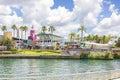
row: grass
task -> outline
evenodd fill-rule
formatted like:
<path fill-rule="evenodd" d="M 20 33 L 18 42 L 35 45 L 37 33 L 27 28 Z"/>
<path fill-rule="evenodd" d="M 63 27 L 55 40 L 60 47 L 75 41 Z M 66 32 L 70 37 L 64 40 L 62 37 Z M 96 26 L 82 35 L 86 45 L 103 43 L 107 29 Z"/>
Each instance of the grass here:
<path fill-rule="evenodd" d="M 113 59 L 114 57 L 114 55 L 112 53 L 108 52 L 90 52 L 90 54 L 88 54 L 88 58 L 93 59 Z"/>
<path fill-rule="evenodd" d="M 0 51 L 0 54 L 14 54 L 18 52 L 15 51 Z"/>
<path fill-rule="evenodd" d="M 34 55 L 38 54 L 45 55 L 56 55 L 57 54 L 58 55 L 62 52 L 59 50 L 19 50 L 18 53 L 21 54 L 30 54 Z"/>

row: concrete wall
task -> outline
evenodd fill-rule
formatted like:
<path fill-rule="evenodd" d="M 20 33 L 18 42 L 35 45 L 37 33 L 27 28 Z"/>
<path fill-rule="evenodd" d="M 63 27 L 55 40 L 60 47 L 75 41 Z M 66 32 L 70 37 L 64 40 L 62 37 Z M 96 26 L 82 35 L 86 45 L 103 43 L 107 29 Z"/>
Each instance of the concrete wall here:
<path fill-rule="evenodd" d="M 61 55 L 68 56 L 80 56 L 80 53 L 84 53 L 88 54 L 90 51 L 90 49 L 69 49 L 65 50 L 62 50 Z"/>

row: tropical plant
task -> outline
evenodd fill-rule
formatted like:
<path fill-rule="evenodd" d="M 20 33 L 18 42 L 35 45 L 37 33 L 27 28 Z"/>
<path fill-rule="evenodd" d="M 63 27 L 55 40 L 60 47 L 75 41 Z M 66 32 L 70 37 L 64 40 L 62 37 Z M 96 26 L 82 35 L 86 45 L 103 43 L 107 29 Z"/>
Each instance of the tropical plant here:
<path fill-rule="evenodd" d="M 104 34 L 102 37 L 102 41 L 100 41 L 104 44 L 106 42 L 105 39 L 106 41 L 106 36 Z"/>
<path fill-rule="evenodd" d="M 120 38 L 119 36 L 118 40 L 115 45 L 118 47 L 120 47 Z"/>
<path fill-rule="evenodd" d="M 86 41 L 92 41 L 92 36 L 89 34 L 90 35 L 86 36 Z"/>
<path fill-rule="evenodd" d="M 50 26 L 48 29 L 48 30 L 51 34 L 52 39 L 51 37 L 51 42 L 52 44 L 53 36 L 53 32 L 55 31 L 55 27 L 54 26 Z"/>
<path fill-rule="evenodd" d="M 21 31 L 21 39 L 23 39 L 23 36 L 24 26 L 22 26 L 19 28 Z"/>
<path fill-rule="evenodd" d="M 82 27 L 78 28 L 78 31 L 81 31 L 81 43 L 83 40 L 83 32 L 86 32 L 86 28 L 84 26 L 80 26 Z"/>
<path fill-rule="evenodd" d="M 8 49 L 10 49 L 12 45 L 13 47 L 15 43 L 11 40 L 7 38 L 8 39 L 1 39 L 0 41 L 0 45 L 5 46 L 7 46 Z"/>
<path fill-rule="evenodd" d="M 47 27 L 46 26 L 42 26 L 42 32 L 45 33 L 47 31 Z"/>
<path fill-rule="evenodd" d="M 69 35 L 70 39 L 70 41 L 74 42 L 75 37 L 75 33 L 73 32 L 72 31 Z"/>
<path fill-rule="evenodd" d="M 42 44 L 44 44 L 44 40 L 46 36 L 47 27 L 46 26 L 42 26 L 41 31 L 42 32 L 37 35 L 42 39 Z"/>
<path fill-rule="evenodd" d="M 7 27 L 5 25 L 1 27 L 1 29 L 3 32 L 7 31 Z"/>
<path fill-rule="evenodd" d="M 26 38 L 26 33 L 28 29 L 28 27 L 27 26 L 23 26 L 23 31 L 25 31 L 25 40 Z"/>
<path fill-rule="evenodd" d="M 50 26 L 48 29 L 50 33 L 51 32 L 52 35 L 55 30 L 55 27 L 54 26 Z"/>
<path fill-rule="evenodd" d="M 14 23 L 11 28 L 12 28 L 14 33 L 13 34 L 14 38 L 15 36 L 15 30 L 17 30 L 17 27 Z"/>
<path fill-rule="evenodd" d="M 80 35 L 78 33 L 75 37 L 75 38 L 79 43 L 80 37 Z"/>
<path fill-rule="evenodd" d="M 99 40 L 99 36 L 97 34 L 93 36 L 93 40 L 96 42 L 100 42 L 97 40 Z"/>

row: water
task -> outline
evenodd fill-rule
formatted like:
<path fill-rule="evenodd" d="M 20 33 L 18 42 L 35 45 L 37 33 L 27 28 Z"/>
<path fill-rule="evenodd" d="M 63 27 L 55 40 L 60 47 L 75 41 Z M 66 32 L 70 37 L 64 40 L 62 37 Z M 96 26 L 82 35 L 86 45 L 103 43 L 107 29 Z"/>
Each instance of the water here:
<path fill-rule="evenodd" d="M 49 76 L 68 74 L 80 73 L 89 72 L 102 71 L 111 70 L 120 69 L 120 61 L 119 59 L 113 60 L 93 60 L 81 59 L 83 60 L 75 59 L 0 59 L 0 78 L 8 78 L 25 77 L 37 77 L 49 75 Z"/>

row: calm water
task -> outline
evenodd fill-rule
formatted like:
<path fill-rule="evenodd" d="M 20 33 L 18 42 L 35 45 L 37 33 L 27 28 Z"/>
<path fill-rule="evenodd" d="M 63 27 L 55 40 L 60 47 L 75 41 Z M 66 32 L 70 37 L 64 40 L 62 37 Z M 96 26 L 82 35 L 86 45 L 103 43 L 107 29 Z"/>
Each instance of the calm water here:
<path fill-rule="evenodd" d="M 53 75 L 65 74 L 82 73 L 86 72 L 101 71 L 109 70 L 120 69 L 120 61 L 119 59 L 113 60 L 77 60 L 73 59 L 75 60 L 69 59 L 0 59 L 0 78 L 6 78 L 4 77 L 8 78 L 21 77 L 40 76 Z"/>

